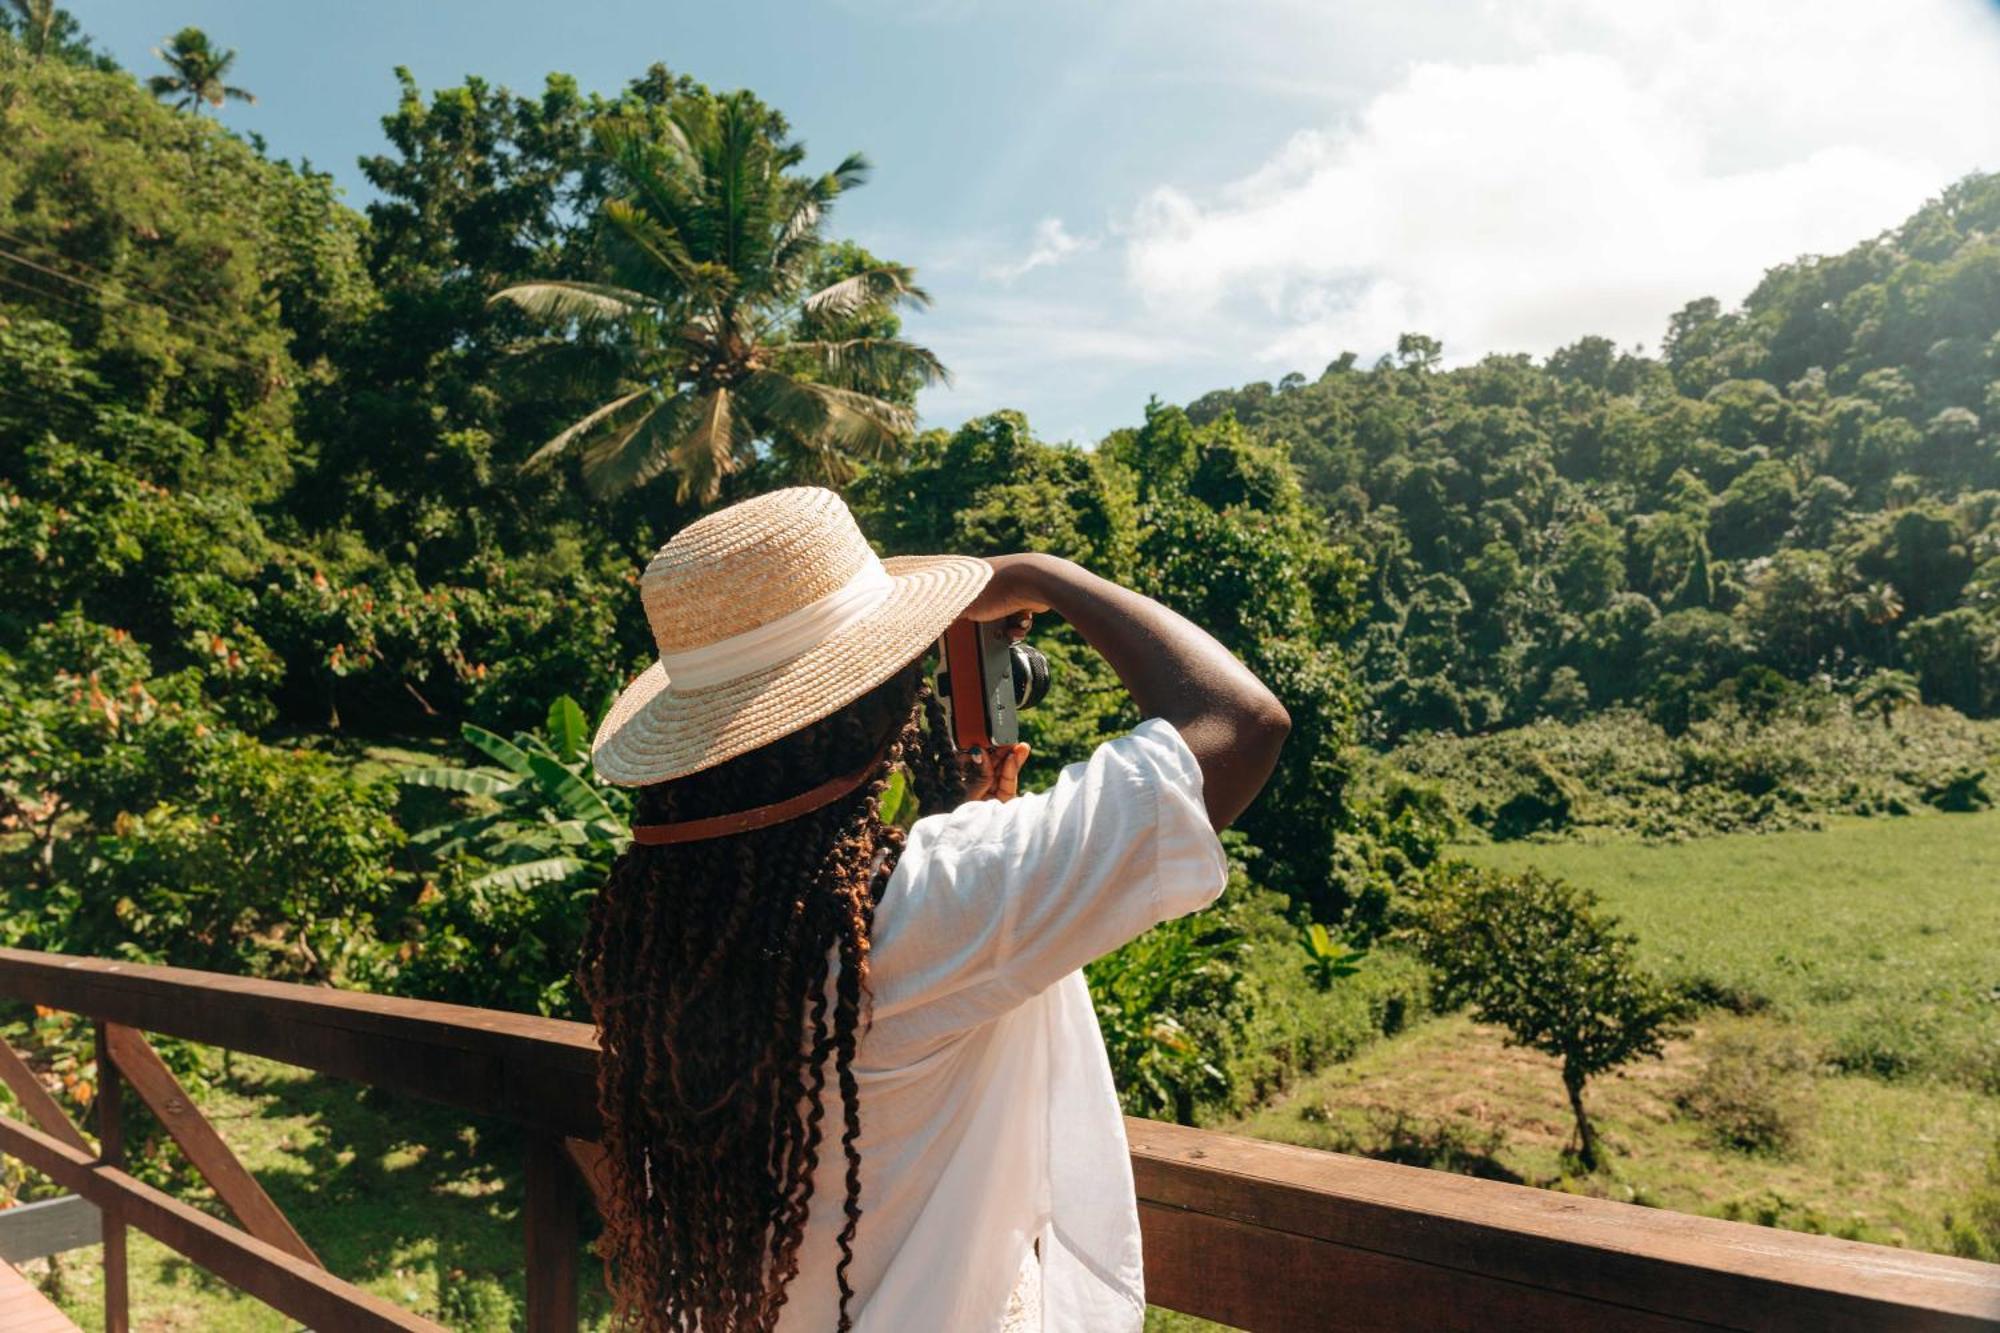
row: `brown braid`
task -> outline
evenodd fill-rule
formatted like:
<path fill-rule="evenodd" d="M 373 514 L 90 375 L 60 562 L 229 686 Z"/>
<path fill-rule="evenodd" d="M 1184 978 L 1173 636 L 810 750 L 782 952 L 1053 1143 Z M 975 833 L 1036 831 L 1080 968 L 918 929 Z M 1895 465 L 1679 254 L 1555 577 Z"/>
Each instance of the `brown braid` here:
<path fill-rule="evenodd" d="M 578 972 L 602 1045 L 598 1089 L 607 1162 L 606 1227 L 599 1247 L 621 1319 L 645 1330 L 746 1333 L 773 1328 L 796 1273 L 822 1144 L 829 1056 L 841 1105 L 845 1190 L 837 1272 L 842 1332 L 851 1328 L 853 1243 L 861 1215 L 858 1086 L 852 1070 L 867 1003 L 869 941 L 876 898 L 903 845 L 903 831 L 879 818 L 891 767 L 903 766 L 925 810 L 950 808 L 964 787 L 940 704 L 914 665 L 825 720 L 712 769 L 639 791 L 635 823 L 705 818 L 776 801 L 861 765 L 896 733 L 880 768 L 853 793 L 801 818 L 757 832 L 675 846 L 628 846 L 593 905 Z"/>

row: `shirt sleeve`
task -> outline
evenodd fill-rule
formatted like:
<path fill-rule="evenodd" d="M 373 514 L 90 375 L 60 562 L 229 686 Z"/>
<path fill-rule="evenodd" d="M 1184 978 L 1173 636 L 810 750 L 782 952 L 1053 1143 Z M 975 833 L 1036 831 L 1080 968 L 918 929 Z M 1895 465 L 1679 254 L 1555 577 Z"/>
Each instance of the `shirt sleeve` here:
<path fill-rule="evenodd" d="M 1154 718 L 1063 770 L 1052 788 L 1005 802 L 979 801 L 916 823 L 876 915 L 872 983 L 876 1024 L 922 1012 L 921 1028 L 933 1030 L 970 1027 L 1007 1011 L 1153 926 L 1212 903 L 1226 884 L 1227 862 L 1203 804 L 1201 769 L 1174 726 Z"/>

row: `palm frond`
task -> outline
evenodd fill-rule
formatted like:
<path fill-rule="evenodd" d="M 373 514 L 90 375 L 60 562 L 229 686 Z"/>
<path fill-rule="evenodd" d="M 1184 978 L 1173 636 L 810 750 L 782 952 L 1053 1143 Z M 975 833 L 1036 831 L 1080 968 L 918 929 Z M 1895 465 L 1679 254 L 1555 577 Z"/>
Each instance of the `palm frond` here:
<path fill-rule="evenodd" d="M 637 381 L 651 380 L 645 373 L 633 374 L 634 349 L 601 339 L 575 341 L 547 336 L 513 342 L 504 348 L 502 362 L 511 381 L 523 399 L 572 401 L 578 399 L 601 402 Z"/>
<path fill-rule="evenodd" d="M 765 431 L 813 454 L 878 455 L 904 439 L 915 423 L 912 409 L 868 395 L 793 377 L 778 371 L 764 370 L 745 380 L 743 390 Z"/>
<path fill-rule="evenodd" d="M 612 424 L 621 413 L 650 396 L 654 391 L 648 386 L 633 391 L 602 405 L 560 432 L 542 445 L 522 465 L 530 469 L 544 466 L 581 441 L 587 441 L 601 432 L 614 432 L 621 429 L 628 435 L 643 424 L 643 420 L 622 426 Z"/>
<path fill-rule="evenodd" d="M 532 769 L 545 794 L 573 818 L 584 820 L 615 819 L 616 815 L 598 790 L 557 759 L 533 754 L 529 759 Z"/>
<path fill-rule="evenodd" d="M 504 867 L 481 876 L 470 882 L 473 888 L 493 887 L 522 890 L 564 882 L 584 873 L 589 867 L 585 861 L 571 856 L 554 856 Z"/>
<path fill-rule="evenodd" d="M 927 292 L 916 286 L 914 270 L 904 265 L 888 264 L 861 272 L 835 282 L 806 297 L 800 305 L 807 316 L 817 319 L 835 319 L 847 317 L 872 306 L 888 306 L 904 304 L 920 307 L 928 306 L 930 298 Z"/>
<path fill-rule="evenodd" d="M 628 289 L 602 284 L 570 281 L 548 280 L 513 285 L 494 293 L 487 301 L 487 305 L 511 304 L 536 317 L 557 322 L 602 323 L 628 318 L 649 304 L 644 296 Z"/>
<path fill-rule="evenodd" d="M 602 434 L 584 448 L 581 456 L 583 481 L 591 494 L 600 498 L 646 485 L 666 470 L 672 461 L 669 451 L 673 435 L 687 415 L 686 400 L 680 397 L 660 399 L 650 410 L 618 428 Z"/>
<path fill-rule="evenodd" d="M 669 445 L 672 462 L 679 479 L 678 497 L 683 501 L 696 497 L 706 502 L 719 495 L 721 479 L 737 469 L 738 451 L 750 442 L 750 423 L 739 413 L 735 394 L 727 387 L 717 386 L 694 404 L 689 427 Z"/>
<path fill-rule="evenodd" d="M 841 340 L 809 340 L 783 345 L 784 356 L 801 358 L 827 379 L 844 387 L 888 391 L 913 383 L 923 385 L 950 384 L 950 371 L 927 349 L 898 338 L 857 338 Z"/>
<path fill-rule="evenodd" d="M 517 779 L 492 770 L 438 767 L 404 769 L 397 774 L 397 781 L 404 785 L 451 791 L 466 794 L 493 796 L 510 791 L 517 785 Z"/>
<path fill-rule="evenodd" d="M 700 269 L 700 263 L 690 252 L 671 220 L 663 219 L 634 201 L 623 198 L 608 200 L 603 207 L 603 213 L 623 240 L 676 284 L 686 285 Z"/>
<path fill-rule="evenodd" d="M 527 752 L 514 743 L 485 728 L 469 722 L 461 725 L 461 738 L 502 765 L 507 770 L 525 778 L 532 775 Z"/>

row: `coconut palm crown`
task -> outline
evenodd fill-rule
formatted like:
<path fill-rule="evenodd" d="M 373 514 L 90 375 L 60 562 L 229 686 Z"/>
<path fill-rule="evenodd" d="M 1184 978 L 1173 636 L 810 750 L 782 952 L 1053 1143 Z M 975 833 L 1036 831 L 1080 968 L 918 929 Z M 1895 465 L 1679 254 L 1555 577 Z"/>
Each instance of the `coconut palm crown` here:
<path fill-rule="evenodd" d="M 147 86 L 155 96 L 177 98 L 176 105 L 181 110 L 198 110 L 203 103 L 219 109 L 230 98 L 252 103 L 257 100 L 249 91 L 223 82 L 237 56 L 236 50 L 217 51 L 201 28 L 184 27 L 168 39 L 164 49 L 155 48 L 153 53 L 169 66 L 171 74 L 151 76 Z"/>
<path fill-rule="evenodd" d="M 564 327 L 572 337 L 531 350 L 560 353 L 598 372 L 600 404 L 540 446 L 527 462 L 532 468 L 578 452 L 585 486 L 600 497 L 646 485 L 671 471 L 680 499 L 714 500 L 726 477 L 769 450 L 794 471 L 836 484 L 852 478 L 857 460 L 881 455 L 906 439 L 914 425 L 913 390 L 947 376 L 931 352 L 884 332 L 880 312 L 929 302 L 908 267 L 873 261 L 828 283 L 820 227 L 835 197 L 865 180 L 868 164 L 856 154 L 818 178 L 797 173 L 805 148 L 774 135 L 769 113 L 748 93 L 684 98 L 663 114 L 621 113 L 598 123 L 594 138 L 611 167 L 617 191 L 598 211 L 609 282 L 541 281 L 512 285 L 490 298 Z"/>

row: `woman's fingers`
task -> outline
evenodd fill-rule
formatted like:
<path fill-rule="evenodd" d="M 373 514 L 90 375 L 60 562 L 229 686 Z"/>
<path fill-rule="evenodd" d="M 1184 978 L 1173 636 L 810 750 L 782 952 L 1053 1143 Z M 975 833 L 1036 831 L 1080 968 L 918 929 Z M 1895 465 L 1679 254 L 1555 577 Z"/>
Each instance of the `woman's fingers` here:
<path fill-rule="evenodd" d="M 1018 796 L 1020 772 L 1031 751 L 1026 743 L 1007 746 L 994 746 L 984 750 L 976 749 L 964 751 L 967 800 L 995 799 L 1005 801 Z"/>
<path fill-rule="evenodd" d="M 1025 742 L 1008 747 L 994 747 L 992 760 L 988 765 L 994 769 L 994 798 L 1004 801 L 1011 799 L 1018 795 L 1020 773 L 1031 749 Z"/>
<path fill-rule="evenodd" d="M 993 794 L 995 766 L 988 763 L 985 752 L 976 748 L 962 752 L 963 768 L 965 776 L 965 799 L 970 800 L 986 800 Z"/>
<path fill-rule="evenodd" d="M 1008 616 L 1004 623 L 1005 632 L 1010 641 L 1019 641 L 1026 638 L 1032 626 L 1033 614 L 1026 610 L 1020 610 Z"/>

